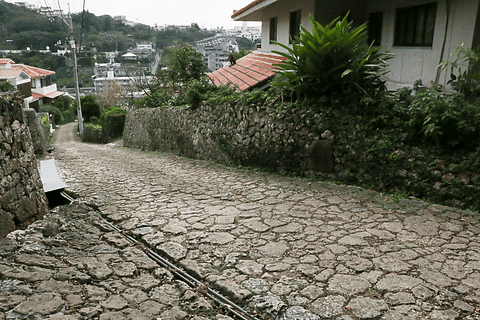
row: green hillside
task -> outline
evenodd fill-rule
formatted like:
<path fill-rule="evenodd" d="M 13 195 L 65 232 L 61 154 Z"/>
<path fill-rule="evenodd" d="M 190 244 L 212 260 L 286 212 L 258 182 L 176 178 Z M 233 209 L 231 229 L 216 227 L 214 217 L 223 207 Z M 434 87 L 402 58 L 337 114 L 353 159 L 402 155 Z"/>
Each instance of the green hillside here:
<path fill-rule="evenodd" d="M 177 40 L 188 42 L 199 40 L 212 36 L 213 34 L 199 27 L 193 22 L 191 27 L 184 29 L 174 27 L 163 30 L 156 30 L 150 26 L 139 24 L 132 27 L 108 15 L 97 16 L 87 11 L 83 13 L 72 14 L 76 41 L 87 49 L 94 47 L 99 51 L 124 51 L 141 41 L 155 41 L 158 50 L 173 44 Z M 54 17 L 40 14 L 35 11 L 0 0 L 0 50 L 17 49 L 25 49 L 29 47 L 33 50 L 42 50 L 48 46 L 53 50 L 58 42 L 64 43 L 69 37 L 69 28 L 60 17 Z M 158 25 L 162 25 L 162 21 L 158 21 Z M 13 40 L 8 42 L 5 40 Z"/>

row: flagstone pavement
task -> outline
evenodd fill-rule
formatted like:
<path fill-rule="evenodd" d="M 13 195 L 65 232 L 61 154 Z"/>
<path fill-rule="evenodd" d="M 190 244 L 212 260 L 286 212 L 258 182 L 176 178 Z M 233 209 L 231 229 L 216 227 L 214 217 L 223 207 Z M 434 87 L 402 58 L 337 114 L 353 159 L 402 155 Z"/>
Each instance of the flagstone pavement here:
<path fill-rule="evenodd" d="M 480 319 L 480 228 L 478 214 L 411 199 L 400 200 L 361 188 L 284 177 L 161 153 L 147 152 L 118 146 L 81 143 L 72 138 L 72 124 L 60 128 L 53 155 L 57 161 L 60 175 L 69 186 L 67 190 L 79 197 L 73 204 L 57 207 L 48 215 L 25 230 L 14 231 L 0 242 L 0 320 L 11 319 L 215 319 L 224 320 L 234 318 L 207 298 L 201 291 L 190 287 L 148 257 L 142 250 L 146 247 L 152 249 L 261 319 L 301 320 L 332 319 Z M 143 244 L 134 246 L 118 232 L 111 229 L 102 219 L 112 223 Z"/>

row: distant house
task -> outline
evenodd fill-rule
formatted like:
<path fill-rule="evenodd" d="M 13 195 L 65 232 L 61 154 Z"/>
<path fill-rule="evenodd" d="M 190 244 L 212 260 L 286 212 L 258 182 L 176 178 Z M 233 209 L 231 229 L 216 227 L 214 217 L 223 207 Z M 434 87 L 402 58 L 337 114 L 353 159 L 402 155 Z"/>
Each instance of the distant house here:
<path fill-rule="evenodd" d="M 10 59 L 0 59 L 0 81 L 7 81 L 13 85 L 23 98 L 25 103 L 24 107 L 34 108 L 38 112 L 39 107 L 45 104 L 50 104 L 54 102 L 54 100 L 65 93 L 57 90 L 56 84 L 52 82 L 52 77 L 56 72 L 22 64 L 16 64 Z"/>
<path fill-rule="evenodd" d="M 136 47 L 128 49 L 127 55 L 123 55 L 122 57 L 127 60 L 154 59 L 155 53 L 155 43 L 153 42 L 147 42 L 143 43 L 136 43 Z"/>
<path fill-rule="evenodd" d="M 137 60 L 137 55 L 133 54 L 134 53 L 127 52 L 127 53 L 122 55 L 122 58 L 126 60 Z"/>
<path fill-rule="evenodd" d="M 334 1 L 318 0 L 256 0 L 234 13 L 231 18 L 236 21 L 262 21 L 262 39 L 260 52 L 270 55 L 272 50 L 283 50 L 271 41 L 275 41 L 289 45 L 291 36 L 299 35 L 300 24 L 310 31 L 312 27 L 309 20 L 310 14 L 323 25 L 327 24 L 337 17 L 343 17 L 348 11 L 355 27 L 367 21 L 369 42 L 373 41 L 377 45 L 381 45 L 396 56 L 388 62 L 390 72 L 387 76 L 387 84 L 390 89 L 396 89 L 405 86 L 411 86 L 419 78 L 426 84 L 438 80 L 439 84 L 445 85 L 447 78 L 445 72 L 436 74 L 440 62 L 447 60 L 456 47 L 462 43 L 467 47 L 477 47 L 480 43 L 480 9 L 478 0 L 363 0 L 338 0 Z"/>
<path fill-rule="evenodd" d="M 14 86 L 15 90 L 19 90 L 20 96 L 24 97 L 25 104 L 24 107 L 28 107 L 29 101 L 32 101 L 31 92 L 31 80 L 30 76 L 20 69 L 13 68 L 12 65 L 15 63 L 9 59 L 0 59 L 0 83 L 7 82 Z"/>

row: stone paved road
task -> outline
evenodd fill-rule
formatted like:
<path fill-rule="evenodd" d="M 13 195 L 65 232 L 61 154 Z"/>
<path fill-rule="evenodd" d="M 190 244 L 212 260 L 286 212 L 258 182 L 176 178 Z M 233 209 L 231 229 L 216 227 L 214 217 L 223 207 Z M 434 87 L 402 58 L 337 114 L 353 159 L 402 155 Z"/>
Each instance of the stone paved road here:
<path fill-rule="evenodd" d="M 105 218 L 158 251 L 185 269 L 258 315 L 285 320 L 346 319 L 480 319 L 480 224 L 475 214 L 413 200 L 394 201 L 380 194 L 350 187 L 283 178 L 257 172 L 234 169 L 206 162 L 176 157 L 169 154 L 151 153 L 125 148 L 65 141 L 56 145 L 55 158 L 63 163 L 60 174 L 69 185 L 85 202 L 97 205 Z M 177 283 L 165 282 L 165 269 L 156 269 L 134 248 L 128 248 L 117 233 L 109 232 L 97 236 L 103 229 L 97 226 L 92 234 L 105 245 L 85 240 L 91 254 L 82 258 L 63 259 L 64 266 L 54 266 L 70 277 L 81 277 L 77 272 L 99 281 L 106 277 L 110 284 L 94 285 L 104 290 L 98 294 L 86 292 L 78 302 L 84 308 L 93 308 L 92 299 L 98 301 L 96 315 L 108 319 L 104 314 L 127 315 L 138 312 L 147 318 L 157 316 L 162 319 L 190 319 L 195 312 L 187 310 L 188 290 Z M 131 287 L 139 273 L 144 277 L 138 290 Z M 154 303 L 160 304 L 163 315 L 152 313 Z M 142 300 L 149 303 L 149 313 L 142 308 Z M 0 264 L 0 274 L 7 277 L 4 270 L 8 265 Z M 192 301 L 205 302 L 192 292 Z M 165 296 L 170 298 L 170 304 L 161 301 Z"/>

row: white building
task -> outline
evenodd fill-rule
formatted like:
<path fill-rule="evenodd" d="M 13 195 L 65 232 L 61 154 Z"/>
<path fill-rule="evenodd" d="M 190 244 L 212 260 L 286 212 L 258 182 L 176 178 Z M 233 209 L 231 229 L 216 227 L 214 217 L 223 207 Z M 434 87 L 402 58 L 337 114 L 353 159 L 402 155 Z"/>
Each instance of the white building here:
<path fill-rule="evenodd" d="M 124 91 L 137 96 L 138 86 L 144 85 L 145 87 L 152 80 L 152 76 L 141 75 L 134 72 L 129 73 L 120 63 L 116 63 L 112 60 L 108 63 L 101 64 L 97 63 L 95 64 L 93 80 L 95 91 L 97 95 L 107 88 L 112 87 L 108 84 L 114 83 L 118 84 L 122 87 Z"/>
<path fill-rule="evenodd" d="M 24 107 L 28 107 L 33 108 L 38 111 L 39 107 L 45 104 L 51 104 L 58 97 L 66 93 L 57 90 L 57 85 L 52 81 L 52 77 L 56 72 L 22 64 L 15 64 L 13 60 L 6 58 L 8 59 L 0 59 L 0 82 L 6 81 L 13 85 L 20 93 L 23 97 L 24 101 Z"/>
<path fill-rule="evenodd" d="M 209 71 L 213 71 L 224 66 L 228 60 L 228 57 L 231 52 L 239 52 L 239 48 L 238 44 L 233 37 L 216 36 L 209 38 L 205 39 L 195 42 L 195 50 L 203 55 L 203 61 L 205 65 Z"/>
<path fill-rule="evenodd" d="M 288 45 L 290 36 L 298 35 L 300 24 L 311 32 L 310 14 L 323 25 L 330 23 L 335 18 L 344 16 L 348 11 L 355 27 L 367 21 L 369 25 L 369 39 L 395 55 L 389 62 L 387 84 L 390 89 L 396 89 L 405 86 L 411 86 L 418 78 L 425 84 L 438 80 L 438 84 L 445 85 L 449 78 L 447 71 L 436 73 L 441 62 L 450 59 L 450 55 L 458 45 L 463 44 L 469 48 L 480 45 L 480 21 L 479 0 L 338 0 L 334 1 L 318 0 L 257 0 L 232 14 L 234 21 L 262 21 L 262 36 L 261 51 L 268 53 L 274 50 L 283 51 L 281 47 L 272 43 L 272 40 Z"/>

